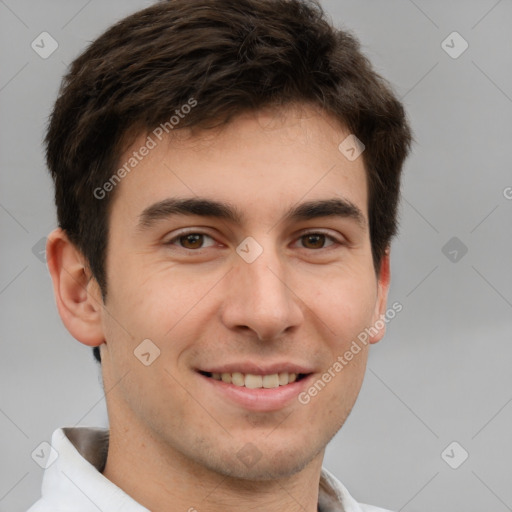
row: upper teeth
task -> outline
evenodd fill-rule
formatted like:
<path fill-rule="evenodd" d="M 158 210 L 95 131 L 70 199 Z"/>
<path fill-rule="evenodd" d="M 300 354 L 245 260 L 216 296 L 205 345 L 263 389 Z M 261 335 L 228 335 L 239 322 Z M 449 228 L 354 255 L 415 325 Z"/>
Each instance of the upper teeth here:
<path fill-rule="evenodd" d="M 275 388 L 286 385 L 295 381 L 298 375 L 294 373 L 279 373 L 268 375 L 243 374 L 238 372 L 233 373 L 212 373 L 212 378 L 228 383 L 231 383 L 237 386 L 244 386 L 251 389 L 260 388 Z"/>

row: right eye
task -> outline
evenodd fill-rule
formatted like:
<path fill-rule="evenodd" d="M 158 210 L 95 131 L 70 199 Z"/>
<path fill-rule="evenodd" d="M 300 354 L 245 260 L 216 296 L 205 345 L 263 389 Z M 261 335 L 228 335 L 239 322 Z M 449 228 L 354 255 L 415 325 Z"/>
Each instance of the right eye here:
<path fill-rule="evenodd" d="M 187 232 L 179 234 L 164 244 L 170 246 L 177 245 L 181 248 L 194 251 L 195 250 L 201 249 L 213 246 L 215 244 L 211 244 L 207 246 L 203 245 L 205 238 L 214 241 L 212 237 L 204 233 L 192 231 Z"/>

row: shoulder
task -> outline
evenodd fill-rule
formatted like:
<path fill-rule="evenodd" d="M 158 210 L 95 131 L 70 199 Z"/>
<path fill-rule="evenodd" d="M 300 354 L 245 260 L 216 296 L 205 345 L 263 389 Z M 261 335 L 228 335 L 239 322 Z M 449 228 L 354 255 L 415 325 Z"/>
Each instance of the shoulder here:
<path fill-rule="evenodd" d="M 393 512 L 389 510 L 377 507 L 370 505 L 363 504 L 359 504 L 360 507 L 362 512 Z"/>
<path fill-rule="evenodd" d="M 390 510 L 370 505 L 357 502 L 351 495 L 345 486 L 331 473 L 324 467 L 322 469 L 320 482 L 319 503 L 319 510 L 326 511 L 343 510 L 346 512 L 392 512 Z"/>

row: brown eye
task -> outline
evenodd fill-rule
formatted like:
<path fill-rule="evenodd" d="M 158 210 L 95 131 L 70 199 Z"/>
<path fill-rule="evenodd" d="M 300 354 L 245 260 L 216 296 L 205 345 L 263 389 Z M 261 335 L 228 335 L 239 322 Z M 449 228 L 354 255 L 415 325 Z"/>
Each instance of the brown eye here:
<path fill-rule="evenodd" d="M 314 233 L 312 234 L 307 234 L 302 236 L 301 238 L 305 247 L 311 249 L 316 249 L 323 248 L 326 239 L 326 235 L 319 233 Z"/>
<path fill-rule="evenodd" d="M 187 249 L 198 249 L 202 247 L 204 235 L 197 233 L 189 233 L 191 234 L 184 235 L 178 238 L 181 246 Z"/>
<path fill-rule="evenodd" d="M 165 245 L 170 246 L 178 246 L 178 248 L 189 250 L 196 250 L 211 247 L 215 245 L 215 240 L 210 236 L 206 234 L 199 232 L 188 232 L 177 236 L 165 243 Z"/>
<path fill-rule="evenodd" d="M 342 243 L 337 240 L 333 237 L 323 233 L 319 232 L 313 232 L 304 234 L 298 239 L 302 241 L 303 247 L 307 249 L 323 249 L 328 247 L 332 245 L 342 245 Z M 330 244 L 324 245 L 326 241 L 330 241 Z"/>

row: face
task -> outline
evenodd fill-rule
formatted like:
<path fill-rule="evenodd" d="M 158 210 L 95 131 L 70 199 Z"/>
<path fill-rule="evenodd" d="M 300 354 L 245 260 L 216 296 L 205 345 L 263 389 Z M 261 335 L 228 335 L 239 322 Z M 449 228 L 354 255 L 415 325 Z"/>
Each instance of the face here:
<path fill-rule="evenodd" d="M 289 108 L 279 113 L 266 111 L 241 116 L 222 129 L 188 137 L 186 131 L 158 143 L 117 186 L 111 212 L 107 262 L 108 294 L 101 322 L 106 343 L 100 347 L 111 429 L 131 430 L 160 444 L 163 452 L 224 475 L 253 479 L 277 478 L 293 474 L 315 459 L 345 421 L 360 390 L 367 358 L 367 345 L 360 344 L 360 351 L 340 367 L 336 365 L 364 329 L 374 324 L 384 310 L 387 290 L 386 271 L 378 280 L 372 261 L 367 212 L 367 183 L 362 157 L 350 162 L 337 148 L 349 134 L 325 114 L 307 107 L 300 112 Z M 148 140 L 144 134 L 123 155 L 120 166 Z M 374 342 L 381 338 L 382 330 L 369 341 Z"/>

